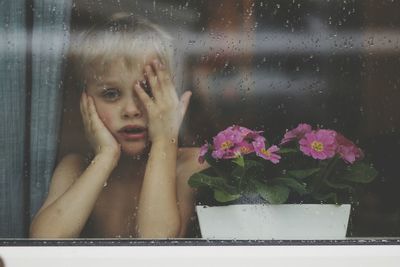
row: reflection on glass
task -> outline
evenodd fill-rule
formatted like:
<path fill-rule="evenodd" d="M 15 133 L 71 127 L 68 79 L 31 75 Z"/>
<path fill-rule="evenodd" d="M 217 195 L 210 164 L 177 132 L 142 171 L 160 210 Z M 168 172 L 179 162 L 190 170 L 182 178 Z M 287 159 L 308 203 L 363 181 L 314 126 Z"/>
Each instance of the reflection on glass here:
<path fill-rule="evenodd" d="M 26 133 L 24 148 L 18 153 L 25 178 L 13 171 L 2 174 L 1 183 L 11 185 L 10 172 L 15 174 L 30 196 L 22 198 L 22 187 L 18 196 L 7 195 L 5 201 L 24 206 L 25 214 L 3 209 L 4 216 L 17 220 L 21 229 L 15 230 L 6 219 L 1 219 L 1 237 L 27 237 L 30 221 L 37 213 L 30 233 L 35 237 L 162 237 L 202 237 L 194 205 L 223 206 L 234 202 L 216 202 L 214 192 L 202 187 L 195 191 L 187 182 L 190 176 L 208 166 L 198 163 L 199 147 L 231 125 L 238 125 L 257 131 L 263 131 L 269 143 L 278 145 L 286 131 L 295 128 L 301 123 L 308 123 L 314 128 L 332 129 L 341 133 L 364 151 L 365 159 L 379 172 L 374 180 L 361 186 L 356 201 L 352 202 L 346 238 L 400 236 L 400 212 L 396 190 L 399 186 L 395 167 L 398 161 L 400 115 L 397 105 L 399 99 L 398 50 L 400 22 L 397 15 L 400 5 L 393 1 L 334 1 L 322 2 L 307 0 L 270 1 L 254 0 L 230 1 L 158 1 L 76 1 L 62 10 L 66 15 L 60 24 L 65 30 L 54 30 L 48 25 L 41 25 L 51 44 L 67 36 L 63 49 L 50 46 L 43 48 L 47 53 L 32 54 L 24 52 L 28 62 L 40 62 L 56 50 L 61 60 L 49 64 L 28 64 L 25 80 L 29 85 L 18 85 L 27 95 L 21 94 L 18 101 L 30 103 L 33 109 L 21 110 L 28 118 L 20 130 Z M 167 92 L 183 112 L 188 102 L 187 112 L 174 113 L 164 110 L 156 116 L 149 111 Z M 53 109 L 43 112 L 48 104 L 38 95 L 34 98 L 36 88 L 46 86 L 53 92 L 60 88 L 61 95 L 51 98 Z M 36 121 L 46 121 L 50 127 L 29 129 Z M 152 82 L 152 76 L 172 82 L 168 86 Z M 40 132 L 59 139 L 40 142 Z M 15 142 L 2 136 L 7 148 L 14 148 Z M 53 82 L 45 79 L 41 85 L 34 77 L 54 77 Z M 27 8 L 27 21 L 39 19 Z M 291 204 L 305 201 L 296 196 L 288 199 Z M 1 63 L 1 76 L 12 64 Z M 2 31 L 10 32 L 7 24 L 1 24 Z M 61 112 L 61 123 L 56 115 L 40 115 Z M 53 74 L 65 67 L 63 76 Z M 26 40 L 35 39 L 37 30 Z M 240 200 L 242 204 L 250 204 L 250 200 Z M 54 14 L 50 6 L 47 16 Z M 142 25 L 135 18 L 144 18 Z M 155 139 L 168 141 L 156 143 Z"/>

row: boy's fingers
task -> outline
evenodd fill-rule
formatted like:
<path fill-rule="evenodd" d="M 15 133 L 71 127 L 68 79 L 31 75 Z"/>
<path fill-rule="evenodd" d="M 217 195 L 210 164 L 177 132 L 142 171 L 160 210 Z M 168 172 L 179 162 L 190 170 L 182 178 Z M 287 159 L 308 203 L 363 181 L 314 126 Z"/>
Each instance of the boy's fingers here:
<path fill-rule="evenodd" d="M 182 95 L 180 100 L 182 109 L 181 110 L 183 116 L 185 115 L 189 104 L 192 93 L 189 91 L 187 91 Z"/>
<path fill-rule="evenodd" d="M 80 110 L 82 115 L 84 115 L 84 109 L 83 105 L 84 97 L 84 93 L 82 93 L 80 99 Z"/>
<path fill-rule="evenodd" d="M 92 128 L 92 125 L 88 108 L 88 96 L 85 92 L 82 94 L 81 109 L 82 116 L 85 132 L 87 136 L 90 136 L 90 132 Z"/>
<path fill-rule="evenodd" d="M 83 93 L 82 93 L 80 105 L 81 111 L 82 116 L 84 120 L 86 120 L 88 116 L 87 94 L 85 92 Z"/>
<path fill-rule="evenodd" d="M 178 102 L 179 100 L 178 95 L 177 97 L 176 91 L 171 79 L 171 76 L 168 70 L 165 66 L 160 60 L 156 58 L 151 61 L 151 66 L 152 64 L 154 71 L 155 69 L 155 75 L 157 76 L 159 85 L 162 89 L 161 92 L 164 93 L 165 98 L 163 98 L 167 101 Z"/>
<path fill-rule="evenodd" d="M 86 108 L 87 112 L 87 121 L 89 128 L 89 129 L 93 130 L 93 116 L 92 112 L 93 114 L 91 107 L 90 97 L 88 95 L 87 97 L 87 104 Z"/>
<path fill-rule="evenodd" d="M 157 77 L 152 67 L 153 66 L 147 65 L 145 67 L 145 75 L 148 82 L 151 88 L 152 93 L 155 98 L 157 99 L 160 95 L 161 91 L 160 89 L 160 85 Z"/>
<path fill-rule="evenodd" d="M 89 122 L 93 130 L 94 129 L 98 129 L 101 124 L 102 126 L 102 123 L 97 113 L 96 107 L 95 106 L 94 101 L 92 97 L 88 97 L 88 101 L 89 117 Z"/>
<path fill-rule="evenodd" d="M 151 98 L 149 96 L 144 90 L 141 86 L 139 82 L 137 82 L 134 86 L 134 87 L 139 98 L 146 107 L 146 109 L 153 103 Z"/>
<path fill-rule="evenodd" d="M 158 59 L 154 59 L 152 62 L 153 68 L 155 69 L 158 80 L 162 88 L 171 88 L 172 82 L 170 74 L 164 64 L 159 61 Z"/>

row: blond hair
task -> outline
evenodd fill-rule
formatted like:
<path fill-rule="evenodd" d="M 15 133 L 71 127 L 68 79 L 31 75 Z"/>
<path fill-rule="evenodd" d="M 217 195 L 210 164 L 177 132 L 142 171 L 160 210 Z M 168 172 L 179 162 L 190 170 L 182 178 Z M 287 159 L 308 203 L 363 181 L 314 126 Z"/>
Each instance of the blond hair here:
<path fill-rule="evenodd" d="M 166 32 L 156 25 L 143 18 L 125 13 L 116 13 L 105 23 L 95 25 L 90 29 L 72 37 L 69 53 L 69 58 L 68 62 L 73 66 L 73 74 L 78 81 L 81 88 L 84 88 L 86 83 L 85 76 L 87 70 L 94 66 L 104 66 L 121 56 L 130 65 L 135 60 L 134 56 L 140 54 L 141 50 L 146 49 L 152 49 L 169 70 L 171 70 L 172 50 L 172 38 Z"/>

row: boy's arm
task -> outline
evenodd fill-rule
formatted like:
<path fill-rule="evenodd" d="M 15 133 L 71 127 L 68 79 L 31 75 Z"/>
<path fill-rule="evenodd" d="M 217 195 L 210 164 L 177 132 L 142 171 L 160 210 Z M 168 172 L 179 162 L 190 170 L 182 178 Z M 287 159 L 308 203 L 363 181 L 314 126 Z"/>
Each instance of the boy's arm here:
<path fill-rule="evenodd" d="M 194 212 L 195 199 L 194 194 L 194 190 L 188 185 L 187 181 L 192 174 L 201 170 L 209 167 L 206 163 L 202 164 L 198 163 L 197 159 L 199 152 L 198 148 L 185 149 L 178 157 L 179 166 L 177 166 L 177 151 L 175 143 L 173 147 L 170 141 L 167 145 L 159 143 L 152 147 L 149 160 L 147 165 L 145 177 L 143 183 L 139 205 L 138 222 L 138 230 L 139 237 L 152 238 L 166 238 L 185 237 L 188 224 Z"/>
<path fill-rule="evenodd" d="M 83 167 L 83 161 L 82 157 L 75 155 L 66 156 L 59 164 L 54 172 L 48 196 L 45 202 L 36 215 L 30 227 L 30 236 L 34 238 L 67 238 L 78 237 L 85 224 L 104 185 L 114 167 L 112 155 L 104 153 L 97 155 L 89 166 L 82 173 Z"/>
<path fill-rule="evenodd" d="M 136 92 L 147 112 L 149 137 L 152 143 L 141 190 L 138 207 L 137 220 L 138 237 L 153 238 L 171 238 L 179 236 L 183 225 L 178 201 L 177 182 L 177 157 L 178 151 L 177 144 L 179 129 L 188 106 L 191 95 L 191 92 L 186 92 L 178 99 L 169 71 L 158 59 L 154 59 L 144 67 L 144 75 L 151 87 L 152 97 L 148 95 L 138 82 L 135 86 Z"/>
<path fill-rule="evenodd" d="M 44 204 L 35 217 L 31 225 L 30 233 L 31 237 L 44 237 L 48 238 L 73 237 L 78 237 L 86 222 L 105 183 L 118 162 L 120 155 L 120 149 L 119 145 L 111 134 L 104 125 L 98 116 L 93 98 L 89 96 L 84 92 L 81 96 L 80 107 L 86 135 L 94 150 L 96 155 L 90 165 L 83 172 L 83 159 L 78 156 L 68 156 L 62 160 L 54 172 L 48 197 Z"/>
<path fill-rule="evenodd" d="M 180 231 L 180 216 L 177 204 L 176 171 L 177 145 L 169 140 L 164 140 L 160 139 L 153 143 L 151 149 L 147 164 L 140 195 L 137 218 L 138 236 L 142 238 L 172 238 L 177 237 Z"/>

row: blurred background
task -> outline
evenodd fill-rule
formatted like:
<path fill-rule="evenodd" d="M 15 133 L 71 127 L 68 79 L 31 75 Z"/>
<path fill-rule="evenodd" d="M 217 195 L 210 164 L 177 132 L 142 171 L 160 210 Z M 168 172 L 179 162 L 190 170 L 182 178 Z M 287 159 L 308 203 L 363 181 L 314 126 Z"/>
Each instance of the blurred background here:
<path fill-rule="evenodd" d="M 37 14 L 48 14 L 48 20 L 44 21 L 41 31 L 49 33 L 59 31 L 64 44 L 68 43 L 69 34 L 75 34 L 95 23 L 107 20 L 110 15 L 116 12 L 139 14 L 160 25 L 175 38 L 174 56 L 175 80 L 178 91 L 191 90 L 193 94 L 189 110 L 182 128 L 180 142 L 182 146 L 199 146 L 218 132 L 233 124 L 265 131 L 266 137 L 276 144 L 285 131 L 303 122 L 326 128 L 335 129 L 354 141 L 363 149 L 379 171 L 379 178 L 366 187 L 359 204 L 354 206 L 349 236 L 358 237 L 400 237 L 400 179 L 397 168 L 400 162 L 400 79 L 400 2 L 388 0 L 209 0 L 135 0 L 97 0 L 61 1 L 64 5 L 55 5 L 56 1 L 24 1 L 27 36 L 26 46 L 35 45 L 35 41 L 29 41 L 30 32 L 39 32 L 34 22 L 41 19 Z M 24 212 L 25 224 L 17 234 L 11 234 L 9 225 L 3 227 L 3 236 L 25 235 L 27 223 L 45 194 L 49 177 L 58 159 L 67 153 L 85 150 L 79 115 L 78 92 L 63 89 L 62 67 L 53 85 L 59 88 L 58 103 L 53 109 L 58 110 L 61 123 L 53 123 L 52 136 L 57 145 L 51 146 L 53 156 L 41 170 L 45 175 L 32 176 L 32 171 L 43 158 L 36 158 L 35 150 L 47 145 L 32 146 L 34 120 L 26 117 L 24 145 L 20 150 L 29 155 L 21 159 L 21 192 L 30 191 L 30 199 L 20 199 Z M 35 48 L 31 61 L 27 55 L 26 85 L 23 97 L 28 98 L 35 93 Z M 54 65 L 61 66 L 64 58 L 60 56 L 55 63 L 36 65 L 40 70 Z M 65 52 L 65 47 L 56 50 L 48 45 L 52 41 L 46 38 L 41 49 Z M 63 16 L 59 24 L 54 24 L 58 14 L 51 10 L 54 5 Z M 34 110 L 36 101 L 27 102 L 25 113 Z M 6 28 L 4 19 L 1 27 Z M 48 148 L 43 154 L 49 155 Z M 0 5 L 7 6 L 3 0 Z M 54 25 L 59 25 L 58 31 Z"/>

